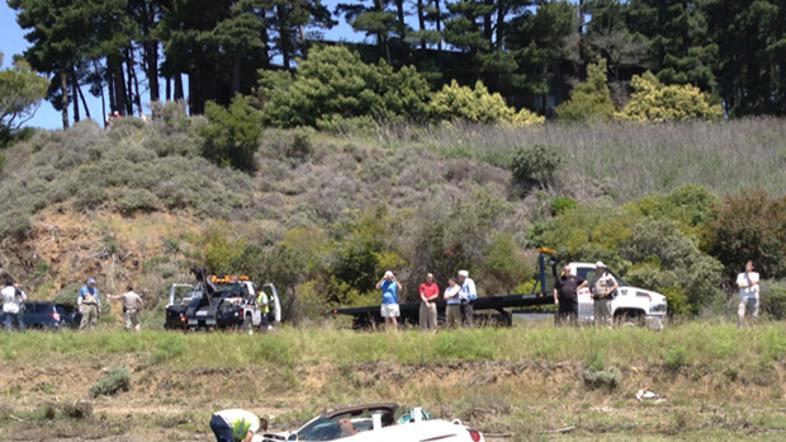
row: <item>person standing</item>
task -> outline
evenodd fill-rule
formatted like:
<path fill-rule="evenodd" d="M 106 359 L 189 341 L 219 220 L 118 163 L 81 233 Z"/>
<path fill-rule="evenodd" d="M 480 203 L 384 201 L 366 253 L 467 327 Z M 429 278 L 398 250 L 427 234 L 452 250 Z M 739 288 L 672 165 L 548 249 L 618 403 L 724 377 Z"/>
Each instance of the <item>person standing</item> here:
<path fill-rule="evenodd" d="M 461 287 L 460 293 L 461 307 L 461 311 L 464 325 L 468 327 L 472 327 L 474 318 L 474 305 L 477 298 L 477 292 L 475 282 L 469 276 L 469 272 L 466 270 L 460 270 L 458 273 L 458 283 Z"/>
<path fill-rule="evenodd" d="M 382 290 L 382 296 L 381 315 L 385 320 L 387 330 L 396 330 L 398 326 L 398 319 L 400 315 L 400 311 L 398 297 L 399 292 L 402 288 L 392 271 L 386 271 L 382 279 L 376 284 L 376 288 Z"/>
<path fill-rule="evenodd" d="M 266 422 L 264 423 L 253 413 L 249 411 L 240 409 L 229 409 L 219 411 L 213 414 L 210 421 L 210 427 L 213 432 L 217 442 L 251 442 L 254 438 L 257 431 L 266 431 L 267 427 Z"/>
<path fill-rule="evenodd" d="M 554 290 L 554 300 L 558 307 L 558 312 L 555 318 L 555 324 L 558 326 L 566 323 L 570 325 L 578 325 L 578 296 L 577 298 L 578 290 L 589 285 L 585 280 L 572 274 L 571 266 L 567 265 L 563 268 L 563 272 L 560 279 L 556 282 Z"/>
<path fill-rule="evenodd" d="M 272 330 L 272 327 L 269 322 L 269 315 L 270 311 L 269 302 L 269 298 L 267 294 L 264 290 L 260 290 L 256 299 L 256 305 L 260 313 L 261 317 L 260 325 L 260 329 L 265 331 Z"/>
<path fill-rule="evenodd" d="M 754 322 L 758 319 L 759 310 L 760 274 L 754 271 L 754 263 L 750 260 L 746 262 L 744 271 L 738 275 L 736 283 L 739 289 L 739 295 L 740 299 L 738 307 L 738 327 L 743 327 L 745 323 L 746 310 L 749 311 Z"/>
<path fill-rule="evenodd" d="M 451 277 L 448 281 L 448 285 L 445 290 L 443 297 L 446 301 L 446 318 L 448 327 L 453 328 L 458 328 L 461 324 L 461 304 L 460 293 L 461 287 L 457 284 L 455 279 Z"/>
<path fill-rule="evenodd" d="M 595 276 L 591 288 L 592 293 L 594 322 L 596 326 L 604 325 L 609 327 L 613 326 L 613 319 L 611 310 L 612 306 L 611 303 L 619 286 L 617 280 L 608 270 L 603 262 L 599 261 L 596 263 Z"/>
<path fill-rule="evenodd" d="M 2 290 L 0 290 L 0 296 L 3 302 L 2 309 L 5 315 L 5 321 L 4 326 L 6 331 L 10 331 L 15 328 L 21 332 L 25 329 L 23 317 L 23 304 L 26 299 L 26 294 L 18 288 L 10 277 L 8 277 Z"/>
<path fill-rule="evenodd" d="M 96 280 L 92 277 L 87 279 L 86 283 L 79 291 L 77 302 L 82 318 L 80 324 L 80 331 L 89 328 L 93 329 L 96 327 L 101 308 L 100 295 L 98 288 L 96 286 Z"/>
<path fill-rule="evenodd" d="M 420 329 L 436 331 L 437 327 L 437 307 L 436 302 L 439 296 L 440 291 L 432 273 L 427 273 L 425 282 L 419 286 L 419 293 L 421 301 L 419 315 Z"/>
<path fill-rule="evenodd" d="M 133 286 L 128 284 L 126 293 L 115 296 L 109 296 L 109 300 L 121 300 L 122 302 L 124 319 L 124 330 L 140 332 L 141 326 L 139 319 L 139 314 L 144 305 L 144 303 L 140 295 L 134 292 Z"/>

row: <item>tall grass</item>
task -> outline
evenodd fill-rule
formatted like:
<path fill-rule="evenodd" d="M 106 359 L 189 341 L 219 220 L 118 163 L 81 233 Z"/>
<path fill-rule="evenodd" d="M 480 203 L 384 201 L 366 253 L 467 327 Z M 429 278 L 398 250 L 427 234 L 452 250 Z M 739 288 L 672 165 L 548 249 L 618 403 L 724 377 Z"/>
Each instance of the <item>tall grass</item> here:
<path fill-rule="evenodd" d="M 741 330 L 730 324 L 693 322 L 657 333 L 646 329 L 624 328 L 613 330 L 587 328 L 579 329 L 564 328 L 558 329 L 541 325 L 500 329 L 490 328 L 441 332 L 436 334 L 407 331 L 396 333 L 359 333 L 346 330 L 285 328 L 269 334 L 251 336 L 238 334 L 184 334 L 169 332 L 148 332 L 133 334 L 117 331 L 101 331 L 93 333 L 46 333 L 0 334 L 0 355 L 6 363 L 21 364 L 72 359 L 106 361 L 132 353 L 145 358 L 151 364 L 168 364 L 181 367 L 219 368 L 262 365 L 286 367 L 326 364 L 341 366 L 383 361 L 411 365 L 468 361 L 507 361 L 536 360 L 553 363 L 566 362 L 588 365 L 678 364 L 705 366 L 720 369 L 752 361 L 772 362 L 782 360 L 786 354 L 786 325 L 775 322 Z"/>
<path fill-rule="evenodd" d="M 651 192 L 665 192 L 686 183 L 705 185 L 720 195 L 748 188 L 758 187 L 779 194 L 786 190 L 786 120 L 770 118 L 760 118 L 717 122 L 699 122 L 650 125 L 613 123 L 605 124 L 549 124 L 539 128 L 505 128 L 469 125 L 446 125 L 429 127 L 396 126 L 380 128 L 374 140 L 389 148 L 420 146 L 448 156 L 472 157 L 500 166 L 507 165 L 516 147 L 540 144 L 554 146 L 563 154 L 566 161 L 565 176 L 587 176 L 593 185 L 602 187 L 620 201 L 634 199 Z"/>

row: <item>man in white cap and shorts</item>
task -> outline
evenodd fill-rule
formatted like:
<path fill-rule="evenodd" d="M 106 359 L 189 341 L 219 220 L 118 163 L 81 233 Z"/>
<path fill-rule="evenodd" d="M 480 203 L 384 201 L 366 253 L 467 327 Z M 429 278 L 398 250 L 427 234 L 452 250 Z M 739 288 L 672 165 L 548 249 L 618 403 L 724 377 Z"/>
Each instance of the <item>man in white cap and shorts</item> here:
<path fill-rule="evenodd" d="M 398 318 L 400 315 L 400 311 L 398 297 L 399 292 L 402 288 L 392 271 L 386 271 L 382 279 L 376 284 L 376 288 L 382 290 L 381 316 L 384 318 L 387 330 L 396 330 L 398 326 Z"/>
<path fill-rule="evenodd" d="M 595 274 L 591 286 L 592 298 L 594 301 L 593 309 L 594 317 L 594 322 L 596 326 L 604 325 L 609 327 L 613 326 L 613 319 L 611 311 L 611 303 L 619 286 L 617 281 L 607 268 L 603 262 L 599 261 L 596 264 Z"/>

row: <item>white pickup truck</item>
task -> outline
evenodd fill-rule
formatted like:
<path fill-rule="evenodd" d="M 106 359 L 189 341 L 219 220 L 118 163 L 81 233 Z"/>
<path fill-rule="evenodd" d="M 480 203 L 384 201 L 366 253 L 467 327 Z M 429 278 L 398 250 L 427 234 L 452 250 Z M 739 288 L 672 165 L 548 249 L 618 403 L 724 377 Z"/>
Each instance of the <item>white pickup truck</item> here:
<path fill-rule="evenodd" d="M 657 329 L 662 329 L 667 312 L 667 301 L 664 295 L 656 292 L 628 285 L 618 276 L 614 275 L 620 287 L 611 303 L 612 314 L 616 321 L 624 324 L 628 323 L 645 325 Z M 589 288 L 584 288 L 579 291 L 578 295 L 579 321 L 585 323 L 594 321 L 593 304 Z M 596 270 L 595 265 L 591 263 L 571 262 L 569 265 L 573 274 L 589 282 L 593 280 Z"/>

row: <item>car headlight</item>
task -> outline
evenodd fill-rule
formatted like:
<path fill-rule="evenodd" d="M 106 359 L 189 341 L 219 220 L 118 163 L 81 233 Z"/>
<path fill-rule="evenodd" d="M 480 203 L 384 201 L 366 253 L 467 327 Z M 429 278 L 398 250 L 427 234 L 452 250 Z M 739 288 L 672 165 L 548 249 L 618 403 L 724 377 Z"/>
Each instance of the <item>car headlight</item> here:
<path fill-rule="evenodd" d="M 667 304 L 656 304 L 651 308 L 651 312 L 656 313 L 665 313 L 667 310 Z"/>

